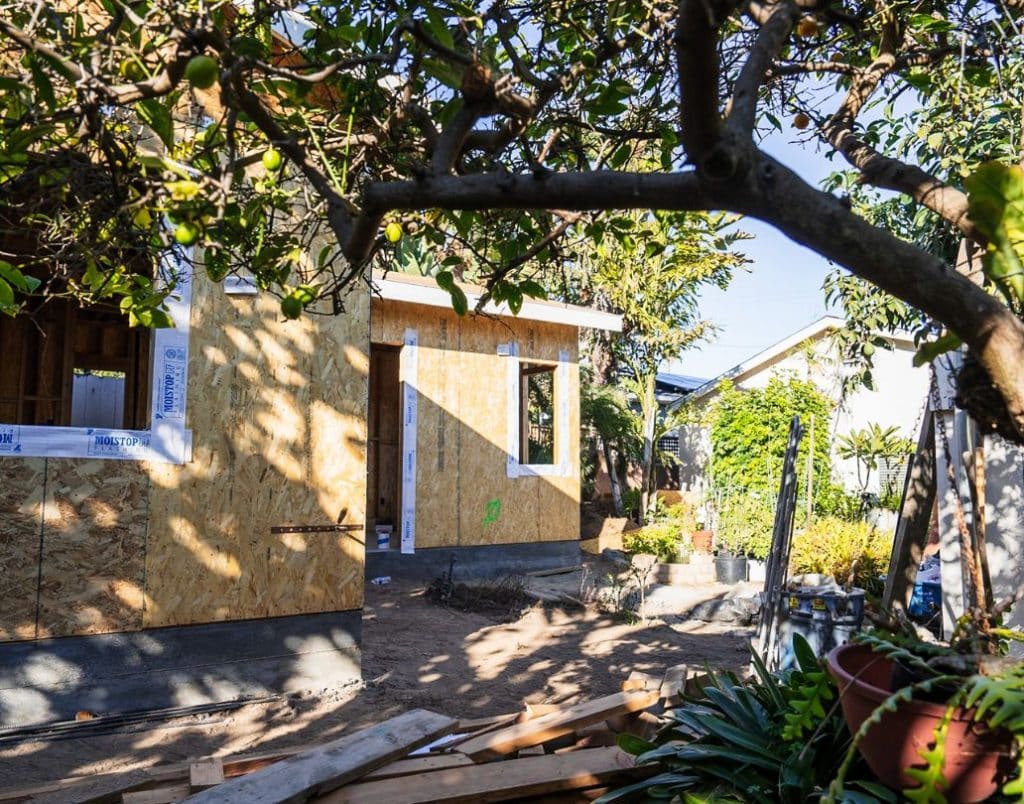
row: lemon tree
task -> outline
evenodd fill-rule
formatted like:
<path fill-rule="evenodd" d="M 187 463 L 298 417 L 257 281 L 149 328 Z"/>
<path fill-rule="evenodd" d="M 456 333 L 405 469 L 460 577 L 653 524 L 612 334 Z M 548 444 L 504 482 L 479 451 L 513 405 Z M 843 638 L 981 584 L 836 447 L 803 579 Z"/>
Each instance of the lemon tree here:
<path fill-rule="evenodd" d="M 1024 425 L 1024 333 L 1008 242 L 969 199 L 965 179 L 992 157 L 1006 169 L 1020 160 L 1022 0 L 993 3 L 953 0 L 912 5 L 839 2 L 656 0 L 600 3 L 538 2 L 478 4 L 452 0 L 304 4 L 150 1 L 143 7 L 101 3 L 86 14 L 75 2 L 53 4 L 41 15 L 34 0 L 6 0 L 0 20 L 0 219 L 9 230 L 32 228 L 32 247 L 3 256 L 25 274 L 44 280 L 36 289 L 14 288 L 15 310 L 24 294 L 70 293 L 92 302 L 139 298 L 157 310 L 161 299 L 134 292 L 166 249 L 178 248 L 176 229 L 185 221 L 201 230 L 202 267 L 214 280 L 244 268 L 264 291 L 286 297 L 300 284 L 316 285 L 328 309 L 343 311 L 343 297 L 371 262 L 395 259 L 387 223 L 401 219 L 407 239 L 423 242 L 442 271 L 474 277 L 511 305 L 608 234 L 626 244 L 631 235 L 614 224 L 622 212 L 717 210 L 756 217 L 913 308 L 966 344 L 1019 436 Z M 855 196 L 854 180 L 890 193 L 949 237 L 994 247 L 983 287 L 955 271 L 948 255 L 921 246 L 893 216 L 870 214 Z M 791 168 L 800 147 L 826 150 L 849 167 L 851 177 L 822 191 Z M 765 131 L 807 124 L 786 153 L 769 154 L 759 146 Z M 907 108 L 943 108 L 942 114 L 900 131 L 886 123 Z M 251 171 L 268 153 L 280 152 L 281 166 Z M 969 148 L 970 141 L 992 142 L 1000 131 L 1006 148 Z M 639 167 L 632 159 L 641 148 L 654 155 Z M 571 239 L 583 220 L 587 240 Z"/>

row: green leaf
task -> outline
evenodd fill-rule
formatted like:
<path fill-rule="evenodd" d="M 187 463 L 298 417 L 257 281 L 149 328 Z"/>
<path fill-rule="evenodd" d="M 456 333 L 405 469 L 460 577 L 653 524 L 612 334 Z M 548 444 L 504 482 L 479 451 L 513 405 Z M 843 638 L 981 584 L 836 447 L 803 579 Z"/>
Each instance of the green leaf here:
<path fill-rule="evenodd" d="M 461 74 L 453 67 L 448 62 L 433 58 L 425 58 L 423 61 L 423 68 L 426 73 L 439 81 L 451 89 L 459 89 L 461 85 Z M 461 105 L 461 99 L 458 99 L 459 104 Z"/>
<path fill-rule="evenodd" d="M 547 293 L 544 287 L 534 280 L 528 280 L 519 283 L 519 288 L 522 293 L 533 298 L 544 299 L 548 298 Z"/>
<path fill-rule="evenodd" d="M 432 36 L 439 42 L 446 47 L 450 49 L 454 49 L 454 39 L 450 30 L 443 16 L 432 6 L 428 6 L 426 10 L 428 18 L 428 23 L 427 27 Z"/>
<path fill-rule="evenodd" d="M 448 271 L 439 271 L 435 277 L 435 281 L 439 287 L 447 291 L 451 292 L 455 285 L 453 274 Z"/>
<path fill-rule="evenodd" d="M 458 316 L 464 316 L 468 310 L 468 300 L 463 290 L 455 284 L 449 291 L 451 297 L 453 309 Z"/>
<path fill-rule="evenodd" d="M 56 100 L 53 85 L 48 75 L 41 67 L 38 60 L 33 53 L 28 56 L 28 65 L 31 72 L 36 93 L 40 100 L 44 103 L 52 110 L 56 104 Z"/>
<path fill-rule="evenodd" d="M 139 116 L 157 135 L 168 148 L 174 147 L 174 140 L 173 121 L 170 112 L 159 99 L 152 98 L 140 101 L 135 104 L 135 109 Z"/>
<path fill-rule="evenodd" d="M 505 300 L 513 314 L 518 315 L 522 308 L 524 301 L 524 297 L 522 292 L 519 287 L 510 284 L 506 291 L 506 296 Z"/>
<path fill-rule="evenodd" d="M 624 733 L 620 733 L 616 739 L 616 744 L 624 751 L 635 756 L 648 752 L 657 748 L 656 744 L 635 735 Z"/>
<path fill-rule="evenodd" d="M 25 275 L 7 261 L 0 260 L 0 276 L 8 282 L 13 287 L 25 293 L 31 292 L 35 290 L 41 285 L 41 281 L 34 277 Z"/>
<path fill-rule="evenodd" d="M 805 672 L 811 672 L 819 669 L 819 662 L 808 642 L 800 633 L 794 633 L 793 642 L 794 655 L 801 670 Z"/>
<path fill-rule="evenodd" d="M 9 314 L 13 315 L 15 307 L 15 302 L 13 290 L 6 280 L 0 278 L 0 310 Z"/>
<path fill-rule="evenodd" d="M 1020 301 L 1024 301 L 1024 169 L 1017 165 L 1009 166 L 996 162 L 987 162 L 966 178 L 964 183 L 968 193 L 968 211 L 977 228 L 988 238 L 989 242 L 983 261 L 983 269 L 987 277 L 995 281 L 1005 292 Z"/>
<path fill-rule="evenodd" d="M 915 367 L 919 367 L 934 360 L 941 355 L 959 348 L 963 342 L 955 333 L 948 332 L 934 341 L 922 343 L 915 354 L 912 362 Z"/>

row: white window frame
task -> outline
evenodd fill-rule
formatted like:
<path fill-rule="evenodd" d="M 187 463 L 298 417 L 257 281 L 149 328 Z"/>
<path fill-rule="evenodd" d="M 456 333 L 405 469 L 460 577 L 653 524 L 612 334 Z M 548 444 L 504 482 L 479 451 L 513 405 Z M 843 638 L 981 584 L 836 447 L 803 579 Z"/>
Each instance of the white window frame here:
<path fill-rule="evenodd" d="M 550 464 L 532 464 L 522 463 L 521 398 L 521 363 L 537 364 L 545 361 L 520 357 L 518 343 L 513 342 L 499 347 L 499 354 L 508 356 L 508 374 L 507 393 L 508 399 L 507 474 L 509 478 L 536 476 L 567 477 L 572 475 L 569 442 L 569 351 L 560 350 L 554 374 L 554 441 L 558 462 Z"/>
<path fill-rule="evenodd" d="M 48 457 L 152 461 L 161 463 L 182 464 L 191 460 L 191 431 L 185 428 L 192 284 L 191 267 L 177 265 L 169 258 L 162 260 L 158 269 L 161 279 L 166 279 L 173 270 L 177 275 L 175 295 L 167 300 L 168 311 L 175 327 L 153 330 L 151 364 L 151 420 L 149 430 L 136 430 L 78 427 L 0 424 L 0 457 Z"/>

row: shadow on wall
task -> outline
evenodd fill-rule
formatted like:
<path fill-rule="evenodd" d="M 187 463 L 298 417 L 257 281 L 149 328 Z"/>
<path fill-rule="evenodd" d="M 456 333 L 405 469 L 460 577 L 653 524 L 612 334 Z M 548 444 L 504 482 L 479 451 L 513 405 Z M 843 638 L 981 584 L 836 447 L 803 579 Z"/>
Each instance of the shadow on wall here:
<path fill-rule="evenodd" d="M 194 326 L 189 389 L 189 425 L 193 434 L 193 459 L 184 466 L 62 459 L 0 459 L 0 567 L 0 725 L 70 719 L 82 708 L 99 714 L 230 699 L 275 690 L 317 689 L 357 678 L 364 554 L 363 533 L 336 532 L 335 524 L 364 522 L 367 354 L 347 340 L 351 331 L 367 332 L 368 301 L 353 300 L 344 319 L 310 317 L 283 323 L 273 299 L 230 299 L 197 282 L 194 316 L 217 326 Z M 419 412 L 424 447 L 418 457 L 417 548 L 543 541 L 578 536 L 578 470 L 569 478 L 506 477 L 507 398 L 477 373 L 453 373 L 440 402 L 422 394 Z M 473 401 L 469 423 L 452 415 L 451 395 Z M 483 345 L 471 355 L 494 357 Z"/>
<path fill-rule="evenodd" d="M 332 660 L 334 678 L 358 678 L 359 612 L 363 597 L 363 534 L 337 531 L 338 521 L 362 525 L 365 502 L 365 413 L 367 362 L 368 296 L 352 297 L 345 316 L 283 321 L 273 298 L 227 298 L 217 286 L 198 281 L 194 298 L 188 417 L 193 436 L 193 461 L 183 466 L 122 461 L 0 457 L 0 642 L 0 694 L 0 725 L 69 717 L 83 707 L 105 712 L 230 698 L 282 679 L 280 668 L 260 667 L 260 661 L 288 656 L 286 680 L 317 677 L 303 667 Z M 184 626 L 244 620 L 230 635 L 219 625 Z M 90 681 L 119 676 L 119 680 L 89 690 Z M 261 618 L 276 617 L 273 633 L 260 628 Z"/>
<path fill-rule="evenodd" d="M 678 431 L 680 465 L 678 466 L 679 488 L 684 491 L 703 491 L 707 485 L 706 473 L 711 454 L 710 434 L 708 428 L 697 424 L 690 424 L 680 427 Z"/>

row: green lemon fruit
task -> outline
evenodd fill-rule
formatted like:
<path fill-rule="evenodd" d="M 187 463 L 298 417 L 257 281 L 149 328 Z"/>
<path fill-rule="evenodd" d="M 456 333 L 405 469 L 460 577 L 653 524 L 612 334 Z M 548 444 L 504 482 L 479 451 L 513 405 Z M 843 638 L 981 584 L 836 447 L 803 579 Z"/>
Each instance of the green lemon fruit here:
<path fill-rule="evenodd" d="M 200 233 L 199 227 L 193 223 L 188 221 L 183 221 L 176 226 L 174 234 L 176 242 L 183 246 L 191 246 L 199 239 Z"/>
<path fill-rule="evenodd" d="M 299 318 L 302 312 L 303 307 L 301 301 L 297 298 L 293 296 L 288 296 L 281 300 L 281 311 L 285 318 L 292 320 Z"/>
<path fill-rule="evenodd" d="M 403 237 L 403 228 L 398 222 L 392 222 L 387 224 L 385 231 L 385 236 L 390 243 L 396 243 Z"/>
<path fill-rule="evenodd" d="M 294 295 L 304 306 L 310 304 L 315 301 L 318 295 L 318 289 L 313 286 L 304 284 L 299 286 L 294 292 Z"/>
<path fill-rule="evenodd" d="M 148 76 L 145 70 L 139 62 L 134 59 L 127 59 L 121 63 L 119 71 L 122 76 L 131 81 L 136 82 L 145 80 Z"/>
<path fill-rule="evenodd" d="M 218 71 L 217 61 L 209 56 L 202 55 L 191 58 L 186 67 L 185 77 L 195 88 L 204 89 L 211 87 L 217 79 Z"/>
<path fill-rule="evenodd" d="M 263 166 L 267 171 L 274 172 L 280 169 L 282 162 L 282 156 L 280 152 L 271 147 L 265 151 L 262 157 L 262 162 Z"/>

